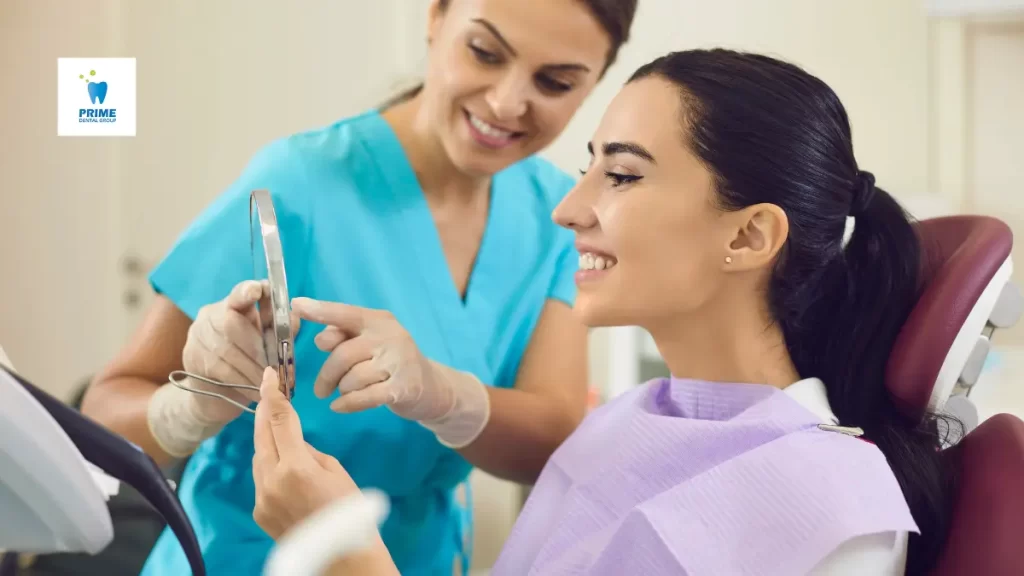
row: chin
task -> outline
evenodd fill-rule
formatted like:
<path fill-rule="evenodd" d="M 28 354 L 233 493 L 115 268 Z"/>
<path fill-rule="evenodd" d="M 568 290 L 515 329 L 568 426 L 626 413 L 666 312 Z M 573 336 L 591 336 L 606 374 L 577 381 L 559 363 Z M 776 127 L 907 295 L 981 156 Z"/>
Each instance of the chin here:
<path fill-rule="evenodd" d="M 468 176 L 475 177 L 490 177 L 507 168 L 519 160 L 519 158 L 509 159 L 490 158 L 482 157 L 478 154 L 460 154 L 452 156 L 452 162 L 459 172 Z"/>
<path fill-rule="evenodd" d="M 491 176 L 526 158 L 530 153 L 527 141 L 515 141 L 502 148 L 488 148 L 478 143 L 465 131 L 456 131 L 451 134 L 445 147 L 449 157 L 456 168 L 464 174 L 476 176 Z"/>
<path fill-rule="evenodd" d="M 592 297 L 584 294 L 578 294 L 573 309 L 574 315 L 586 326 L 592 328 L 628 325 L 625 316 L 624 311 L 603 303 Z"/>

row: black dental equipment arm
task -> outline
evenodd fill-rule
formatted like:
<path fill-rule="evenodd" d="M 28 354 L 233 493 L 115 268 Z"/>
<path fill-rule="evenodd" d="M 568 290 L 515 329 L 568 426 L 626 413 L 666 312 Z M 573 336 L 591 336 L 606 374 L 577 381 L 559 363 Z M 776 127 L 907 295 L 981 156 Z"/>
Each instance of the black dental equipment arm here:
<path fill-rule="evenodd" d="M 0 369 L 8 373 L 42 405 L 58 423 L 75 445 L 84 458 L 111 476 L 135 488 L 161 515 L 175 534 L 190 564 L 193 576 L 206 576 L 205 566 L 192 525 L 173 490 L 154 461 L 140 449 L 91 420 L 30 383 L 16 373 L 0 365 Z"/>

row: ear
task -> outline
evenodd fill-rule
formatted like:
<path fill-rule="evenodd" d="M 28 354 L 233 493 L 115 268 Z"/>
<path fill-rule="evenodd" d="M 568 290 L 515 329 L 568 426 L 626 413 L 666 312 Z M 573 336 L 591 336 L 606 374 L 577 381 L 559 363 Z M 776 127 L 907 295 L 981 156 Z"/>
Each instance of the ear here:
<path fill-rule="evenodd" d="M 436 37 L 443 23 L 445 13 L 445 9 L 442 5 L 442 0 L 431 0 L 428 8 L 427 27 L 427 44 L 430 45 L 434 37 Z"/>
<path fill-rule="evenodd" d="M 758 204 L 730 214 L 731 225 L 734 231 L 724 251 L 721 268 L 726 271 L 745 271 L 769 267 L 773 262 L 788 238 L 789 227 L 787 214 L 775 204 Z"/>

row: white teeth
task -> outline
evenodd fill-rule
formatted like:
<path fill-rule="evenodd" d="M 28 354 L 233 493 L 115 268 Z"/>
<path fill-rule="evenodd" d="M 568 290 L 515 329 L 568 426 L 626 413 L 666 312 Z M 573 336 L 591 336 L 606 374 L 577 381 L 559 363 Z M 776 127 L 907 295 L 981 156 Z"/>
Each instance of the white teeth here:
<path fill-rule="evenodd" d="M 479 131 L 488 136 L 496 138 L 508 139 L 512 137 L 512 133 L 493 126 L 483 121 L 472 115 L 469 115 L 471 124 Z"/>
<path fill-rule="evenodd" d="M 609 269 L 616 265 L 617 261 L 613 258 L 609 256 L 600 256 L 590 253 L 584 253 L 579 255 L 579 268 L 582 270 L 604 270 Z"/>

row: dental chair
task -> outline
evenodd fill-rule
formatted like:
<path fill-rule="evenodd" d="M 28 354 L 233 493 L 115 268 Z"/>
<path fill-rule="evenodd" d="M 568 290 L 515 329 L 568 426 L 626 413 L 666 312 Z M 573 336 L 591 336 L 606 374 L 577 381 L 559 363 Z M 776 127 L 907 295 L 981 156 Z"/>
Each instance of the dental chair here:
<path fill-rule="evenodd" d="M 886 381 L 891 394 L 908 414 L 919 415 L 926 409 L 955 415 L 964 423 L 966 436 L 948 449 L 959 475 L 950 536 L 933 576 L 1022 574 L 1024 556 L 1024 422 L 1011 414 L 998 414 L 978 424 L 978 412 L 968 396 L 980 377 L 994 330 L 1013 326 L 1021 316 L 1022 296 L 1010 282 L 1012 234 L 1009 228 L 997 219 L 980 216 L 950 216 L 918 222 L 924 257 L 924 290 L 896 342 L 887 366 Z"/>

